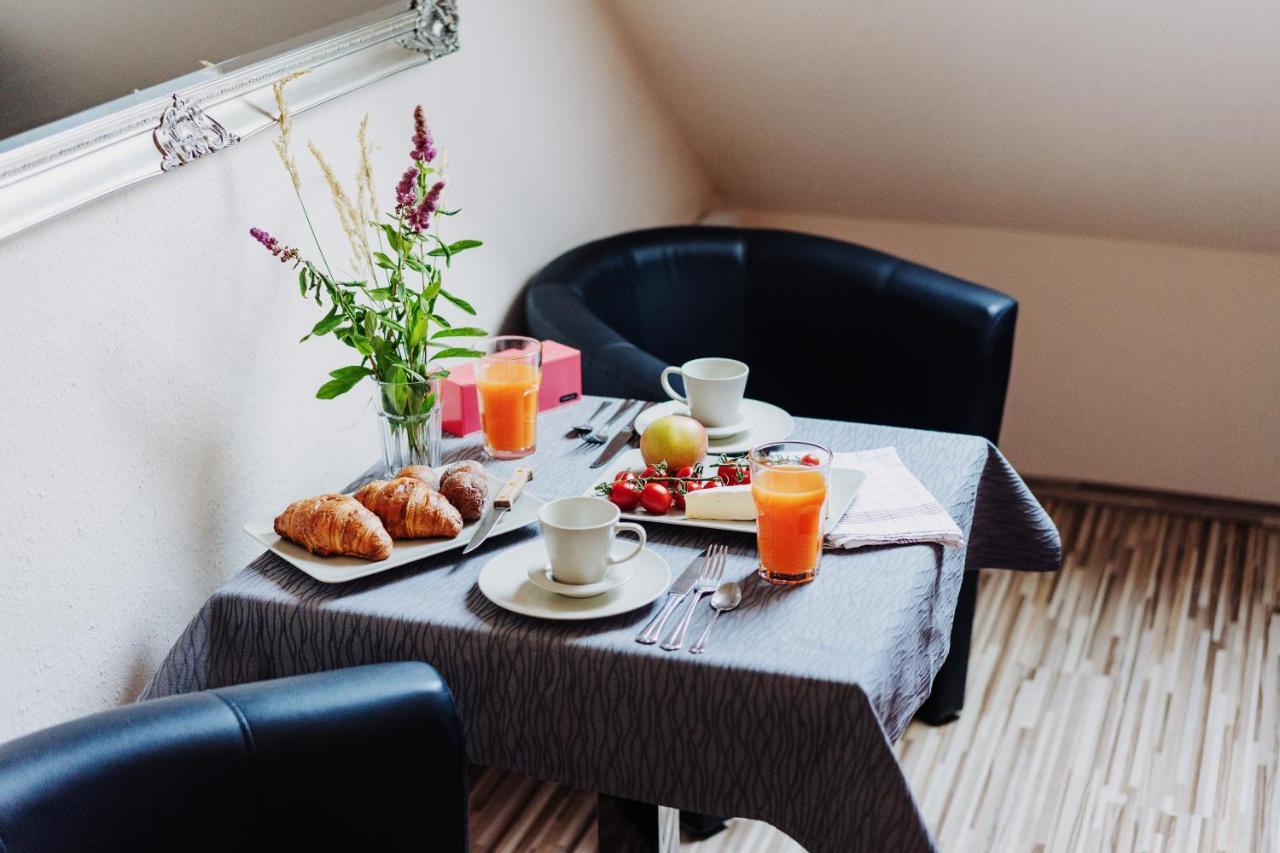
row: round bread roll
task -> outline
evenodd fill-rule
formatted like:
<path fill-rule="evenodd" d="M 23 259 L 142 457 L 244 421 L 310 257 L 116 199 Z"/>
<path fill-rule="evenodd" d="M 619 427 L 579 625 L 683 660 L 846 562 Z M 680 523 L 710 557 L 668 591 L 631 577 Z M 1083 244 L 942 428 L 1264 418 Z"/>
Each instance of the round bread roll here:
<path fill-rule="evenodd" d="M 434 469 L 429 466 L 423 465 L 409 465 L 404 467 L 396 474 L 396 478 L 403 478 L 408 477 L 426 482 L 433 490 L 439 491 L 441 478 L 439 473 Z"/>
<path fill-rule="evenodd" d="M 487 480 L 485 469 L 479 462 L 472 460 L 466 460 L 460 462 L 454 463 L 446 467 L 441 474 L 440 479 L 440 485 L 442 486 L 451 478 L 456 475 L 463 473 L 467 473 L 478 477 L 483 480 Z"/>
<path fill-rule="evenodd" d="M 484 512 L 489 492 L 488 478 L 468 471 L 458 471 L 451 475 L 447 474 L 442 478 L 440 492 L 459 512 L 465 521 L 473 521 L 479 519 Z"/>

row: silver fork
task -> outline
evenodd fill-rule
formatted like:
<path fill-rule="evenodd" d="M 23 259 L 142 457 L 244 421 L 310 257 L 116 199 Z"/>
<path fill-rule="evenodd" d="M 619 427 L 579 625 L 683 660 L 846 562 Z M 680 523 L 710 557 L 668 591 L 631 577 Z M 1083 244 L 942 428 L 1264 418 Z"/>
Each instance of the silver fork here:
<path fill-rule="evenodd" d="M 623 401 L 613 415 L 600 427 L 582 436 L 583 441 L 590 444 L 602 444 L 609 440 L 610 435 L 604 431 L 616 421 L 637 402 L 633 399 L 628 399 Z"/>
<path fill-rule="evenodd" d="M 610 401 L 606 400 L 601 402 L 598 407 L 585 424 L 574 426 L 567 432 L 565 437 L 570 439 L 578 437 L 592 432 L 594 423 L 600 416 L 608 406 Z"/>
<path fill-rule="evenodd" d="M 660 646 L 665 650 L 677 650 L 682 647 L 691 621 L 696 611 L 698 604 L 705 595 L 714 591 L 721 581 L 727 559 L 727 546 L 720 545 L 710 547 L 700 576 L 690 592 L 688 606 L 684 615 L 674 630 Z"/>

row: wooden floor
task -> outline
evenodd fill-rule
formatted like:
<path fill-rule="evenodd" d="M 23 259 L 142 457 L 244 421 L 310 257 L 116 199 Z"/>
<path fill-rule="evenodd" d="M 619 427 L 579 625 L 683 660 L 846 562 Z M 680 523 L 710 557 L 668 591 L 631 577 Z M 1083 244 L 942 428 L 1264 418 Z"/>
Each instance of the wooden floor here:
<path fill-rule="evenodd" d="M 900 760 L 941 848 L 946 851 L 1279 851 L 1280 835 L 1280 512 L 1206 502 L 1168 501 L 1066 488 L 1037 491 L 1062 532 L 1066 560 L 1061 574 L 1037 575 L 993 570 L 982 577 L 965 712 L 959 722 L 939 729 L 913 723 L 897 748 Z M 477 774 L 472 793 L 473 849 L 513 851 L 596 850 L 593 796 L 491 770 Z M 802 853 L 799 845 L 765 824 L 735 819 L 728 830 L 703 843 L 684 842 L 680 849 L 700 853 Z"/>

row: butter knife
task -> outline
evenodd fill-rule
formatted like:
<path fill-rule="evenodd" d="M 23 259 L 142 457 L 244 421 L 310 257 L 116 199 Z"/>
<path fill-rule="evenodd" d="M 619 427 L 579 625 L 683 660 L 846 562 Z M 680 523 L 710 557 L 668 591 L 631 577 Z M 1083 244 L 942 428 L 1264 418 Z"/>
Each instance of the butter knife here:
<path fill-rule="evenodd" d="M 528 481 L 532 479 L 533 473 L 530 468 L 519 467 L 514 471 L 509 479 L 495 497 L 480 520 L 472 538 L 463 549 L 462 554 L 467 555 L 481 546 L 495 528 L 498 522 L 518 499 Z"/>
<path fill-rule="evenodd" d="M 699 578 L 706 558 L 706 549 L 702 550 L 690 563 L 668 590 L 667 599 L 661 611 L 655 615 L 635 639 L 639 643 L 648 645 L 656 642 L 666 623 L 680 603 L 694 586 Z"/>
<path fill-rule="evenodd" d="M 652 401 L 643 404 L 627 426 L 619 431 L 610 439 L 605 448 L 594 462 L 589 467 L 598 468 L 606 464 L 636 436 L 635 422 L 644 411 L 657 404 Z"/>

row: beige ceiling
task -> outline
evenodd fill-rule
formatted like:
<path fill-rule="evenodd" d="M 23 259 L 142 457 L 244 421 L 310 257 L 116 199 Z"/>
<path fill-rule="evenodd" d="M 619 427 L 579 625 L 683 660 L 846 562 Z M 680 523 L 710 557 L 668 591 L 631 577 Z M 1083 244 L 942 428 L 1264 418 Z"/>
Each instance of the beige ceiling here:
<path fill-rule="evenodd" d="M 727 204 L 909 220 L 1002 226 L 1260 250 L 1280 250 L 1280 3 L 1273 0 L 1079 0 L 1075 2 L 874 0 L 610 0 Z"/>

